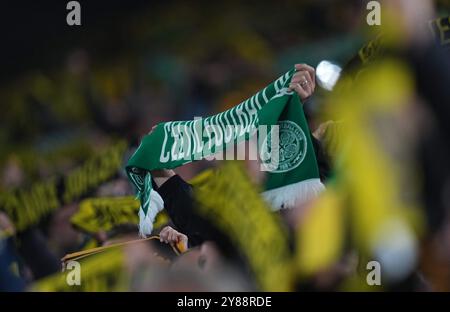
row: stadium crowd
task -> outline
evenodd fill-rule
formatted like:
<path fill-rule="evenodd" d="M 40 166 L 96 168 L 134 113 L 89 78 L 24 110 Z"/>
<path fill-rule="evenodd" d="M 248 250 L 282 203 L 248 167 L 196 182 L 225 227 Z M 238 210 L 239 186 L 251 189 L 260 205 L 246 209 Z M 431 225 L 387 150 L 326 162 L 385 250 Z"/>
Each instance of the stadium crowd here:
<path fill-rule="evenodd" d="M 449 118 L 450 88 L 449 4 L 445 1 L 395 0 L 383 3 L 383 25 L 363 33 L 366 11 L 360 1 L 302 2 L 252 6 L 224 3 L 215 7 L 177 3 L 162 5 L 125 17 L 117 37 L 112 35 L 95 44 L 108 46 L 108 40 L 117 40 L 117 51 L 99 52 L 89 46 L 61 51 L 62 65 L 57 70 L 40 68 L 18 75 L 15 80 L 2 83 L 0 97 L 6 108 L 0 119 L 5 130 L 0 136 L 0 290 L 5 291 L 304 291 L 450 291 L 450 213 Z M 139 236 L 138 219 L 139 202 L 124 169 L 127 161 L 135 151 L 144 135 L 162 121 L 191 119 L 227 110 L 293 67 L 297 70 L 289 86 L 302 100 L 322 183 L 327 187 L 317 198 L 273 213 L 258 194 L 266 178 L 256 161 L 198 161 L 178 168 L 152 171 L 154 188 L 164 200 L 164 210 L 156 218 L 152 234 L 144 239 Z M 323 56 L 344 67 L 332 92 L 322 88 L 315 68 Z M 71 285 L 66 280 L 70 261 L 81 261 L 81 285 Z M 369 263 L 375 261 L 381 265 L 381 284 L 369 284 Z M 205 215 L 205 205 L 214 211 Z M 226 217 L 234 222 L 221 223 Z"/>

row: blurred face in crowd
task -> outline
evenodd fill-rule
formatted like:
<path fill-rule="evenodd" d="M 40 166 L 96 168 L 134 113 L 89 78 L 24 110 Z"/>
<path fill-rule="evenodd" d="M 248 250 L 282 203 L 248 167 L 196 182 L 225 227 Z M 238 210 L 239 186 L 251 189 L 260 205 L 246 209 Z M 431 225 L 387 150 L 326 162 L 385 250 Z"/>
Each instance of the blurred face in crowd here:
<path fill-rule="evenodd" d="M 19 187 L 23 184 L 25 176 L 18 160 L 13 157 L 11 157 L 6 164 L 3 170 L 1 178 L 1 183 L 2 187 L 4 187 L 8 189 L 13 189 Z"/>
<path fill-rule="evenodd" d="M 216 245 L 212 242 L 204 242 L 201 246 L 194 248 L 190 249 L 175 260 L 172 265 L 172 270 L 177 270 L 185 268 L 195 268 L 195 270 L 200 272 L 205 273 L 209 272 L 213 270 L 219 270 L 223 264 L 222 257 Z"/>
<path fill-rule="evenodd" d="M 49 226 L 49 240 L 51 246 L 57 254 L 62 256 L 67 253 L 76 250 L 79 245 L 81 241 L 82 237 L 81 233 L 75 230 L 70 223 L 70 219 L 75 212 L 76 212 L 78 208 L 78 204 L 73 204 L 62 207 L 56 211 Z"/>

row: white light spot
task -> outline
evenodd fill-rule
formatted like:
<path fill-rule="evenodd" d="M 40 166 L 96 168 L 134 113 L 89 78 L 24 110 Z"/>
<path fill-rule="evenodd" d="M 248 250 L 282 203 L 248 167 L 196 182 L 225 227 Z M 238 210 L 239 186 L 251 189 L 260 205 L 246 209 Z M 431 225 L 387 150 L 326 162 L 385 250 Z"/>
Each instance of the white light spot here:
<path fill-rule="evenodd" d="M 329 91 L 331 91 L 335 85 L 340 76 L 341 70 L 343 70 L 339 66 L 328 61 L 324 60 L 319 63 L 316 69 L 316 76 L 318 84 L 323 88 Z"/>

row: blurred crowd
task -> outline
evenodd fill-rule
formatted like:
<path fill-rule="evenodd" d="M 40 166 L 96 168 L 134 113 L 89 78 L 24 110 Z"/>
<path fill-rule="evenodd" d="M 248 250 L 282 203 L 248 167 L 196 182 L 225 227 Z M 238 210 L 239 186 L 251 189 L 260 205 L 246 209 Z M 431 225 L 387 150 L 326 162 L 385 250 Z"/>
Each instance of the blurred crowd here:
<path fill-rule="evenodd" d="M 246 4 L 234 2 L 189 4 L 179 1 L 149 6 L 124 16 L 111 34 L 100 26 L 92 32 L 95 42 L 66 49 L 62 47 L 58 57 L 59 66 L 43 67 L 37 65 L 1 83 L 0 184 L 0 291 L 130 290 L 135 291 L 364 290 L 450 291 L 450 132 L 448 126 L 450 92 L 450 3 L 446 1 L 402 0 L 382 1 L 383 21 L 381 26 L 367 27 L 365 1 L 310 0 Z M 204 236 L 198 239 L 195 225 L 187 226 L 163 213 L 156 220 L 153 237 L 138 241 L 137 214 L 139 204 L 133 197 L 135 192 L 124 171 L 125 163 L 143 136 L 158 122 L 173 120 L 186 120 L 224 111 L 248 97 L 297 63 L 308 63 L 315 68 L 323 58 L 343 67 L 340 79 L 332 91 L 317 87 L 315 94 L 303 104 L 314 140 L 322 180 L 328 188 L 322 195 L 306 204 L 266 216 L 267 222 L 232 235 L 209 219 L 196 222 Z M 127 143 L 120 163 L 112 175 L 93 184 L 78 181 L 79 185 L 90 184 L 87 190 L 71 200 L 62 200 L 70 176 L 88 160 L 101 156 L 118 141 Z M 202 175 L 211 171 L 236 170 L 220 163 L 200 161 L 176 169 L 175 177 L 169 173 L 170 190 L 164 195 L 181 207 L 190 207 L 188 194 L 204 191 L 205 185 Z M 55 191 L 61 204 L 20 227 L 17 222 L 25 210 L 13 214 L 6 206 L 17 198 L 17 208 L 29 190 L 31 201 L 45 202 L 48 194 L 38 198 L 33 191 L 38 183 L 56 178 Z M 249 189 L 242 195 L 233 194 L 232 181 L 217 196 L 217 201 L 252 198 L 264 178 L 252 161 L 244 161 L 235 180 Z M 61 269 L 72 259 L 81 261 L 87 283 L 72 289 L 60 280 Z M 265 259 L 278 254 L 281 263 L 275 266 L 279 280 L 255 269 L 258 258 Z M 381 264 L 381 285 L 368 285 L 366 264 L 373 260 Z M 250 252 L 244 250 L 264 236 L 268 225 L 280 230 L 280 235 Z M 381 33 L 384 37 L 380 45 L 359 49 Z M 97 219 L 96 226 L 84 227 L 75 221 L 77 217 L 82 220 Z M 442 17 L 434 33 L 430 21 Z M 105 199 L 102 208 L 92 200 Z M 255 199 L 255 207 L 264 205 Z M 121 206 L 112 202 L 123 199 Z M 251 226 L 242 220 L 242 227 Z"/>

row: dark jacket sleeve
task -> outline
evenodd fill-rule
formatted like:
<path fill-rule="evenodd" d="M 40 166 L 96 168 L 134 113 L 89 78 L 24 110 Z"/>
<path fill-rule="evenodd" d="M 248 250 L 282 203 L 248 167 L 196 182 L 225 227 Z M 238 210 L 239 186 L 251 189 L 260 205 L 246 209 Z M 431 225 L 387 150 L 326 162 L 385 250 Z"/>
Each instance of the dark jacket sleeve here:
<path fill-rule="evenodd" d="M 198 214 L 195 212 L 193 192 L 192 191 L 192 186 L 185 181 L 180 176 L 176 175 L 168 180 L 160 187 L 156 190 L 164 200 L 164 207 L 176 228 L 181 232 L 188 236 L 190 246 L 193 247 L 199 245 L 209 238 L 208 227 Z"/>
<path fill-rule="evenodd" d="M 188 236 L 190 247 L 194 247 L 199 245 L 208 240 L 216 242 L 224 253 L 232 252 L 233 248 L 227 236 L 196 212 L 192 185 L 183 180 L 180 176 L 176 175 L 168 180 L 160 187 L 156 190 L 164 200 L 164 206 L 173 223 L 178 230 Z"/>

